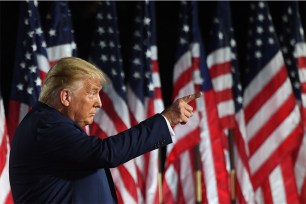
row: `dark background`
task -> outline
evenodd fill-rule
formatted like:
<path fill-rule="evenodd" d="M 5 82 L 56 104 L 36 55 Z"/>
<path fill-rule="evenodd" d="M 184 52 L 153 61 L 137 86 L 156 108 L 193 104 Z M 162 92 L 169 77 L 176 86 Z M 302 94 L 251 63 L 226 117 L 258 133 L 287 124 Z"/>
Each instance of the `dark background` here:
<path fill-rule="evenodd" d="M 156 1 L 157 46 L 163 97 L 166 106 L 170 105 L 172 98 L 172 74 L 175 61 L 175 53 L 177 38 L 177 30 L 179 3 L 178 1 Z M 17 1 L 0 1 L 0 8 L 0 77 L 2 94 L 6 112 L 8 109 L 8 103 L 11 86 L 12 77 L 16 48 L 19 2 Z M 97 9 L 97 1 L 69 1 L 74 31 L 75 29 L 75 39 L 78 51 L 78 56 L 84 59 L 88 59 L 89 50 L 92 37 Z M 118 20 L 122 50 L 123 64 L 127 64 L 133 24 L 133 14 L 135 2 L 129 1 L 116 1 Z M 248 6 L 250 2 L 236 1 L 230 1 L 233 27 L 235 31 L 238 51 L 238 59 L 243 58 L 243 52 L 242 45 L 246 44 L 245 39 L 247 32 Z M 211 21 L 211 13 L 216 3 L 212 1 L 198 1 L 198 7 L 200 28 L 205 42 Z M 269 2 L 272 19 L 280 17 L 277 9 L 283 2 L 273 2 Z M 306 2 L 299 1 L 300 13 L 305 33 L 306 9 Z M 44 1 L 39 1 L 39 7 L 41 14 L 41 18 L 45 14 L 50 2 Z"/>

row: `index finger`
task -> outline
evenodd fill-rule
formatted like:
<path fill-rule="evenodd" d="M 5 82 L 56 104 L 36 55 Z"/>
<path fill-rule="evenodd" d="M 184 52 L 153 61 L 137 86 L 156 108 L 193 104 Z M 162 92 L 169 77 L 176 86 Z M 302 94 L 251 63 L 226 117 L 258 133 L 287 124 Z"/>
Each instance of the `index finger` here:
<path fill-rule="evenodd" d="M 187 103 L 188 103 L 193 100 L 195 100 L 195 99 L 200 97 L 202 94 L 202 92 L 198 92 L 187 96 L 184 96 L 182 99 Z"/>

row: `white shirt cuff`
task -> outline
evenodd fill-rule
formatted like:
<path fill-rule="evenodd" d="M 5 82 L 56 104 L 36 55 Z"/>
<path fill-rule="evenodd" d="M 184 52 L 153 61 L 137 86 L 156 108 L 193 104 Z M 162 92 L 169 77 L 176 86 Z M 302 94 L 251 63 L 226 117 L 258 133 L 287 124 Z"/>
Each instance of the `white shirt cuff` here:
<path fill-rule="evenodd" d="M 175 135 L 174 131 L 169 122 L 165 116 L 161 114 L 164 118 L 166 121 L 169 131 L 171 136 L 175 136 Z"/>

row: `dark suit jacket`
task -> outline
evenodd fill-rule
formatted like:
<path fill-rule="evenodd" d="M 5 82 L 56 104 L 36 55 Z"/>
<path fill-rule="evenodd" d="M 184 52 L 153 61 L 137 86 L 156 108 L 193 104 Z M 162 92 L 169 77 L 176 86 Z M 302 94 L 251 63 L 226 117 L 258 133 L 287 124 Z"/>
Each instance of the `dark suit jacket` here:
<path fill-rule="evenodd" d="M 171 137 L 165 119 L 159 113 L 136 126 L 126 131 L 103 140 L 93 136 L 88 136 L 81 127 L 54 109 L 44 104 L 39 102 L 27 116 L 22 121 L 17 129 L 13 138 L 10 156 L 10 180 L 13 196 L 15 203 L 116 203 L 117 200 L 113 182 L 109 168 L 115 167 L 128 161 L 144 153 L 166 145 L 172 142 Z"/>

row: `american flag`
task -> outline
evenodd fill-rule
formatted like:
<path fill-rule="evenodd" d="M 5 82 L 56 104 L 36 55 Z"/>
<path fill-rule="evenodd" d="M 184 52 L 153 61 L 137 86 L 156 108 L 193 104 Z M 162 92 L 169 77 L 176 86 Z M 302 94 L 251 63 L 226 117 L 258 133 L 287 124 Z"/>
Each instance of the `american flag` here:
<path fill-rule="evenodd" d="M 250 172 L 253 186 L 255 191 L 256 202 L 261 203 L 297 203 L 298 201 L 294 176 L 292 159 L 291 154 L 297 147 L 299 139 L 303 130 L 300 124 L 301 117 L 287 72 L 284 60 L 274 28 L 268 6 L 266 2 L 259 1 L 250 3 L 248 39 L 247 40 L 246 61 L 244 66 L 242 80 L 244 92 L 243 102 L 245 118 L 247 141 L 249 152 L 249 158 Z"/>
<path fill-rule="evenodd" d="M 210 76 L 212 80 L 213 87 L 216 93 L 216 101 L 218 105 L 218 114 L 220 118 L 221 125 L 226 129 L 234 127 L 234 117 L 235 113 L 232 88 L 233 86 L 232 70 L 233 72 L 232 66 L 233 60 L 237 60 L 235 54 L 231 51 L 231 47 L 235 46 L 236 44 L 235 40 L 231 36 L 230 26 L 227 17 L 229 17 L 229 8 L 227 8 L 230 2 L 217 2 L 216 9 L 216 13 L 212 21 L 212 26 L 208 40 L 207 49 L 207 63 L 209 70 Z"/>
<path fill-rule="evenodd" d="M 76 56 L 77 52 L 76 48 L 76 44 L 74 38 L 74 31 L 72 25 L 71 13 L 69 7 L 69 1 L 53 1 L 55 2 L 50 2 L 51 6 L 49 8 L 48 12 L 45 17 L 46 21 L 44 29 L 46 35 L 47 49 L 48 58 L 50 63 L 51 68 L 60 58 L 66 57 Z"/>
<path fill-rule="evenodd" d="M 135 125 L 147 118 L 157 113 L 163 112 L 164 107 L 162 99 L 160 78 L 157 57 L 155 22 L 155 7 L 154 2 L 144 1 L 146 2 L 137 2 L 134 21 L 134 25 L 130 63 L 127 88 L 127 95 L 128 103 L 131 113 L 131 125 Z M 155 150 L 135 159 L 138 177 L 138 185 L 140 192 L 138 199 L 138 203 L 159 203 L 158 184 L 158 170 L 159 165 L 158 150 Z"/>
<path fill-rule="evenodd" d="M 90 56 L 90 61 L 100 67 L 107 77 L 108 83 L 103 86 L 103 90 L 101 92 L 101 98 L 103 102 L 103 106 L 97 113 L 94 119 L 94 123 L 90 127 L 90 134 L 104 138 L 116 134 L 125 130 L 130 127 L 130 122 L 129 113 L 126 96 L 126 88 L 124 82 L 124 73 L 122 69 L 122 60 L 120 51 L 119 34 L 117 26 L 117 20 L 115 2 L 102 1 L 98 5 L 98 11 L 96 19 L 96 26 L 92 46 L 92 52 Z M 137 180 L 137 175 L 134 160 L 132 160 L 116 168 L 111 169 L 118 197 L 119 203 L 138 203 Z"/>
<path fill-rule="evenodd" d="M 45 37 L 40 24 L 40 18 L 37 6 L 37 1 L 25 1 L 20 3 L 19 18 L 19 22 L 16 53 L 15 60 L 9 105 L 8 124 L 8 129 L 9 137 L 12 138 L 15 130 L 19 123 L 30 109 L 37 101 L 40 93 L 42 81 L 40 77 L 40 73 L 46 73 L 49 69 L 49 64 L 47 56 Z"/>
<path fill-rule="evenodd" d="M 177 59 L 174 70 L 174 99 L 199 91 L 203 91 L 203 96 L 190 104 L 194 107 L 194 114 L 190 121 L 184 126 L 178 125 L 174 127 L 176 134 L 177 141 L 172 145 L 167 145 L 167 155 L 163 189 L 165 203 L 186 203 L 205 202 L 228 203 L 230 202 L 227 173 L 225 165 L 225 161 L 221 139 L 223 134 L 218 118 L 215 96 L 206 63 L 204 50 L 199 31 L 197 8 L 197 2 L 181 2 L 180 22 L 179 31 L 179 40 L 177 50 Z M 194 175 L 200 171 L 203 175 L 194 180 Z M 195 188 L 196 184 L 199 188 Z"/>
<path fill-rule="evenodd" d="M 233 147 L 228 147 L 226 147 L 226 154 L 232 153 L 233 155 L 227 155 L 227 159 L 233 158 L 233 161 L 228 161 L 231 167 L 235 169 L 236 173 L 237 185 L 235 189 L 231 189 L 236 192 L 236 198 L 239 203 L 254 203 L 254 190 L 249 176 L 248 153 L 246 142 L 244 115 L 242 104 L 243 100 L 242 93 L 242 88 L 240 80 L 240 74 L 237 56 L 236 43 L 234 36 L 234 31 L 231 20 L 230 3 L 225 1 L 216 2 L 215 12 L 214 10 L 213 18 L 208 47 L 208 51 L 207 62 L 214 89 L 216 91 L 218 106 L 218 112 L 223 128 L 231 128 L 233 135 L 227 135 L 233 139 L 234 139 Z M 231 151 L 227 151 L 231 148 L 234 149 Z M 227 144 L 227 139 L 223 142 Z"/>
<path fill-rule="evenodd" d="M 304 127 L 304 134 L 300 145 L 295 163 L 295 172 L 296 182 L 301 203 L 306 203 L 306 135 L 305 131 L 306 125 L 306 45 L 305 41 L 304 32 L 300 19 L 298 2 L 292 1 L 294 2 L 282 2 L 280 9 L 281 14 L 281 18 L 275 19 L 277 27 L 276 28 L 279 37 L 280 43 L 285 60 L 285 62 L 296 98 L 300 105 L 302 116 L 302 120 Z"/>
<path fill-rule="evenodd" d="M 10 149 L 9 140 L 7 129 L 7 125 L 5 115 L 4 107 L 1 92 L 0 93 L 0 190 L 0 203 L 3 204 L 8 204 L 13 203 L 13 199 L 12 197 L 9 179 L 9 153 Z"/>

